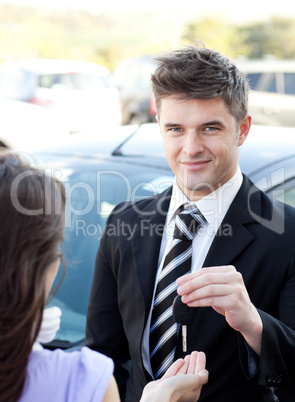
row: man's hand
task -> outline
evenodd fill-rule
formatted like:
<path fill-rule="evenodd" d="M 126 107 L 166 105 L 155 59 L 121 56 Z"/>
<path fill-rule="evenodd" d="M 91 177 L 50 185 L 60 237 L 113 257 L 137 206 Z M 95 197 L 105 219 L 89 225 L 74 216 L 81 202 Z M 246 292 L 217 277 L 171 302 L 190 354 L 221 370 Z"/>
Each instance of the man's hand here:
<path fill-rule="evenodd" d="M 262 332 L 263 327 L 261 318 L 256 308 L 251 302 L 241 274 L 232 266 L 220 266 L 216 267 L 204 268 L 196 272 L 185 275 L 177 279 L 177 283 L 179 287 L 177 291 L 182 298 L 182 302 L 186 304 L 190 307 L 212 307 L 215 311 L 224 316 L 228 324 L 234 329 L 242 334 L 250 347 L 260 356 Z"/>

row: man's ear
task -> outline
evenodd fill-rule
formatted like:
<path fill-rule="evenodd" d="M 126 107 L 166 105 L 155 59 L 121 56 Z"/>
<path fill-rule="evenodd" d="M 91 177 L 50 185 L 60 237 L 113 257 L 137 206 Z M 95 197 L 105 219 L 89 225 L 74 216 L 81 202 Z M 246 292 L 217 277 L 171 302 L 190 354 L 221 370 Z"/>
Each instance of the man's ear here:
<path fill-rule="evenodd" d="M 158 123 L 160 123 L 159 120 L 159 118 L 158 113 L 155 117 Z"/>
<path fill-rule="evenodd" d="M 240 125 L 239 131 L 238 146 L 240 146 L 243 144 L 247 137 L 250 129 L 252 120 L 252 117 L 248 112 L 243 119 Z"/>

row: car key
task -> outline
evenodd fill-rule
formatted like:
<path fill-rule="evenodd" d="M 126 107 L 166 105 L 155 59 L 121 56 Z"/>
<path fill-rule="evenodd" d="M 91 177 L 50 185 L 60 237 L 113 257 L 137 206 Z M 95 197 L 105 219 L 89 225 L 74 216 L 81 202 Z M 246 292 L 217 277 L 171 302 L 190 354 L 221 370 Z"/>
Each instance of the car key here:
<path fill-rule="evenodd" d="M 181 298 L 178 294 L 174 299 L 173 304 L 173 315 L 175 322 L 181 324 L 182 338 L 182 346 L 183 352 L 187 352 L 187 325 L 191 323 L 194 317 L 196 308 L 192 308 L 183 303 L 182 304 Z"/>

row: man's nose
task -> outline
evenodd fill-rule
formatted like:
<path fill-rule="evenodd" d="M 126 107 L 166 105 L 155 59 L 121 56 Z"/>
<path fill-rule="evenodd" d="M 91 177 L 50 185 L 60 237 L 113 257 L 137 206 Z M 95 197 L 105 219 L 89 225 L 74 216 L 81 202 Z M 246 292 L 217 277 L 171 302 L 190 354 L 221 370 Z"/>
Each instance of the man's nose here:
<path fill-rule="evenodd" d="M 189 157 L 193 157 L 204 150 L 204 145 L 201 136 L 194 130 L 192 130 L 187 132 L 184 143 L 183 150 Z"/>

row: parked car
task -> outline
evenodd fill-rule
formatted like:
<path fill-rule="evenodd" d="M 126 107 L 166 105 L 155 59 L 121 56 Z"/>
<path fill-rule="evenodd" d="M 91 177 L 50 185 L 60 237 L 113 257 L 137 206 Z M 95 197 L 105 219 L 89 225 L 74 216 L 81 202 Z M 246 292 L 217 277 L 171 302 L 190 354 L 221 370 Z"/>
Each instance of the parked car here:
<path fill-rule="evenodd" d="M 65 240 L 62 249 L 67 266 L 67 274 L 66 279 L 56 295 L 50 305 L 60 306 L 62 313 L 62 323 L 56 339 L 48 346 L 52 348 L 58 347 L 66 348 L 81 344 L 85 335 L 86 312 L 93 273 L 95 257 L 103 229 L 108 215 L 117 203 L 130 199 L 137 199 L 155 194 L 170 185 L 174 179 L 161 150 L 159 156 L 156 150 L 149 141 L 145 141 L 146 150 L 137 149 L 137 143 L 128 142 L 120 146 L 133 131 L 135 127 L 123 126 L 115 132 L 98 140 L 92 135 L 87 138 L 85 134 L 72 136 L 61 145 L 33 153 L 33 158 L 49 171 L 61 178 L 66 187 L 67 195 L 67 209 L 65 227 Z M 146 135 L 150 130 L 143 126 L 136 134 L 144 134 L 146 128 Z M 152 134 L 157 132 L 153 126 Z M 148 156 L 141 155 L 146 151 Z M 132 129 L 127 135 L 128 128 Z M 126 134 L 122 135 L 124 128 Z"/>
<path fill-rule="evenodd" d="M 110 85 L 109 78 L 110 73 L 108 69 L 94 63 L 83 61 L 48 59 L 27 59 L 23 60 L 5 62 L 0 65 L 0 96 L 41 106 L 54 110 L 67 125 L 71 133 L 91 128 L 102 124 L 115 125 L 122 124 L 121 107 L 118 89 Z"/>
<path fill-rule="evenodd" d="M 4 147 L 12 149 L 20 148 L 29 151 L 37 147 L 55 144 L 63 138 L 67 138 L 70 134 L 68 129 L 64 122 L 56 115 L 54 111 L 43 108 L 42 107 L 18 101 L 0 98 L 0 112 L 1 116 L 0 123 L 0 147 Z"/>
<path fill-rule="evenodd" d="M 138 124 L 150 122 L 155 122 L 156 109 L 153 95 L 152 94 L 150 78 L 156 67 L 154 56 L 147 55 L 122 59 L 117 66 L 112 74 L 112 83 L 118 88 L 120 95 L 122 106 L 122 124 Z"/>
<path fill-rule="evenodd" d="M 249 97 L 249 110 L 252 115 L 254 124 L 257 124 L 295 127 L 295 60 L 281 60 L 270 57 L 267 58 L 258 60 L 237 60 L 238 67 L 246 74 L 250 82 L 251 90 Z"/>
<path fill-rule="evenodd" d="M 254 124 L 277 126 L 295 127 L 295 60 L 279 60 L 272 57 L 268 57 L 258 60 L 250 60 L 242 57 L 236 60 L 237 66 L 248 76 L 251 89 L 249 96 L 249 110 L 252 115 Z M 141 56 L 122 59 L 112 74 L 112 82 L 116 85 L 119 90 L 122 103 L 122 124 L 154 122 L 155 120 L 156 110 L 151 88 L 150 77 L 156 67 L 153 55 L 145 55 Z"/>
<path fill-rule="evenodd" d="M 106 220 L 113 207 L 121 201 L 138 199 L 156 194 L 172 184 L 174 176 L 166 160 L 158 125 L 150 123 L 140 126 L 124 126 L 99 139 L 92 136 L 81 135 L 69 136 L 67 140 L 53 147 L 33 152 L 35 163 L 52 170 L 65 183 L 67 195 L 67 202 L 65 238 L 62 248 L 67 265 L 66 279 L 51 303 L 60 307 L 63 313 L 61 327 L 55 340 L 46 346 L 50 348 L 60 347 L 65 349 L 81 345 L 85 335 L 86 312 L 93 274 L 96 254 Z M 295 206 L 295 129 L 258 126 L 253 126 L 248 138 L 240 149 L 240 167 L 258 186 L 277 198 Z"/>

